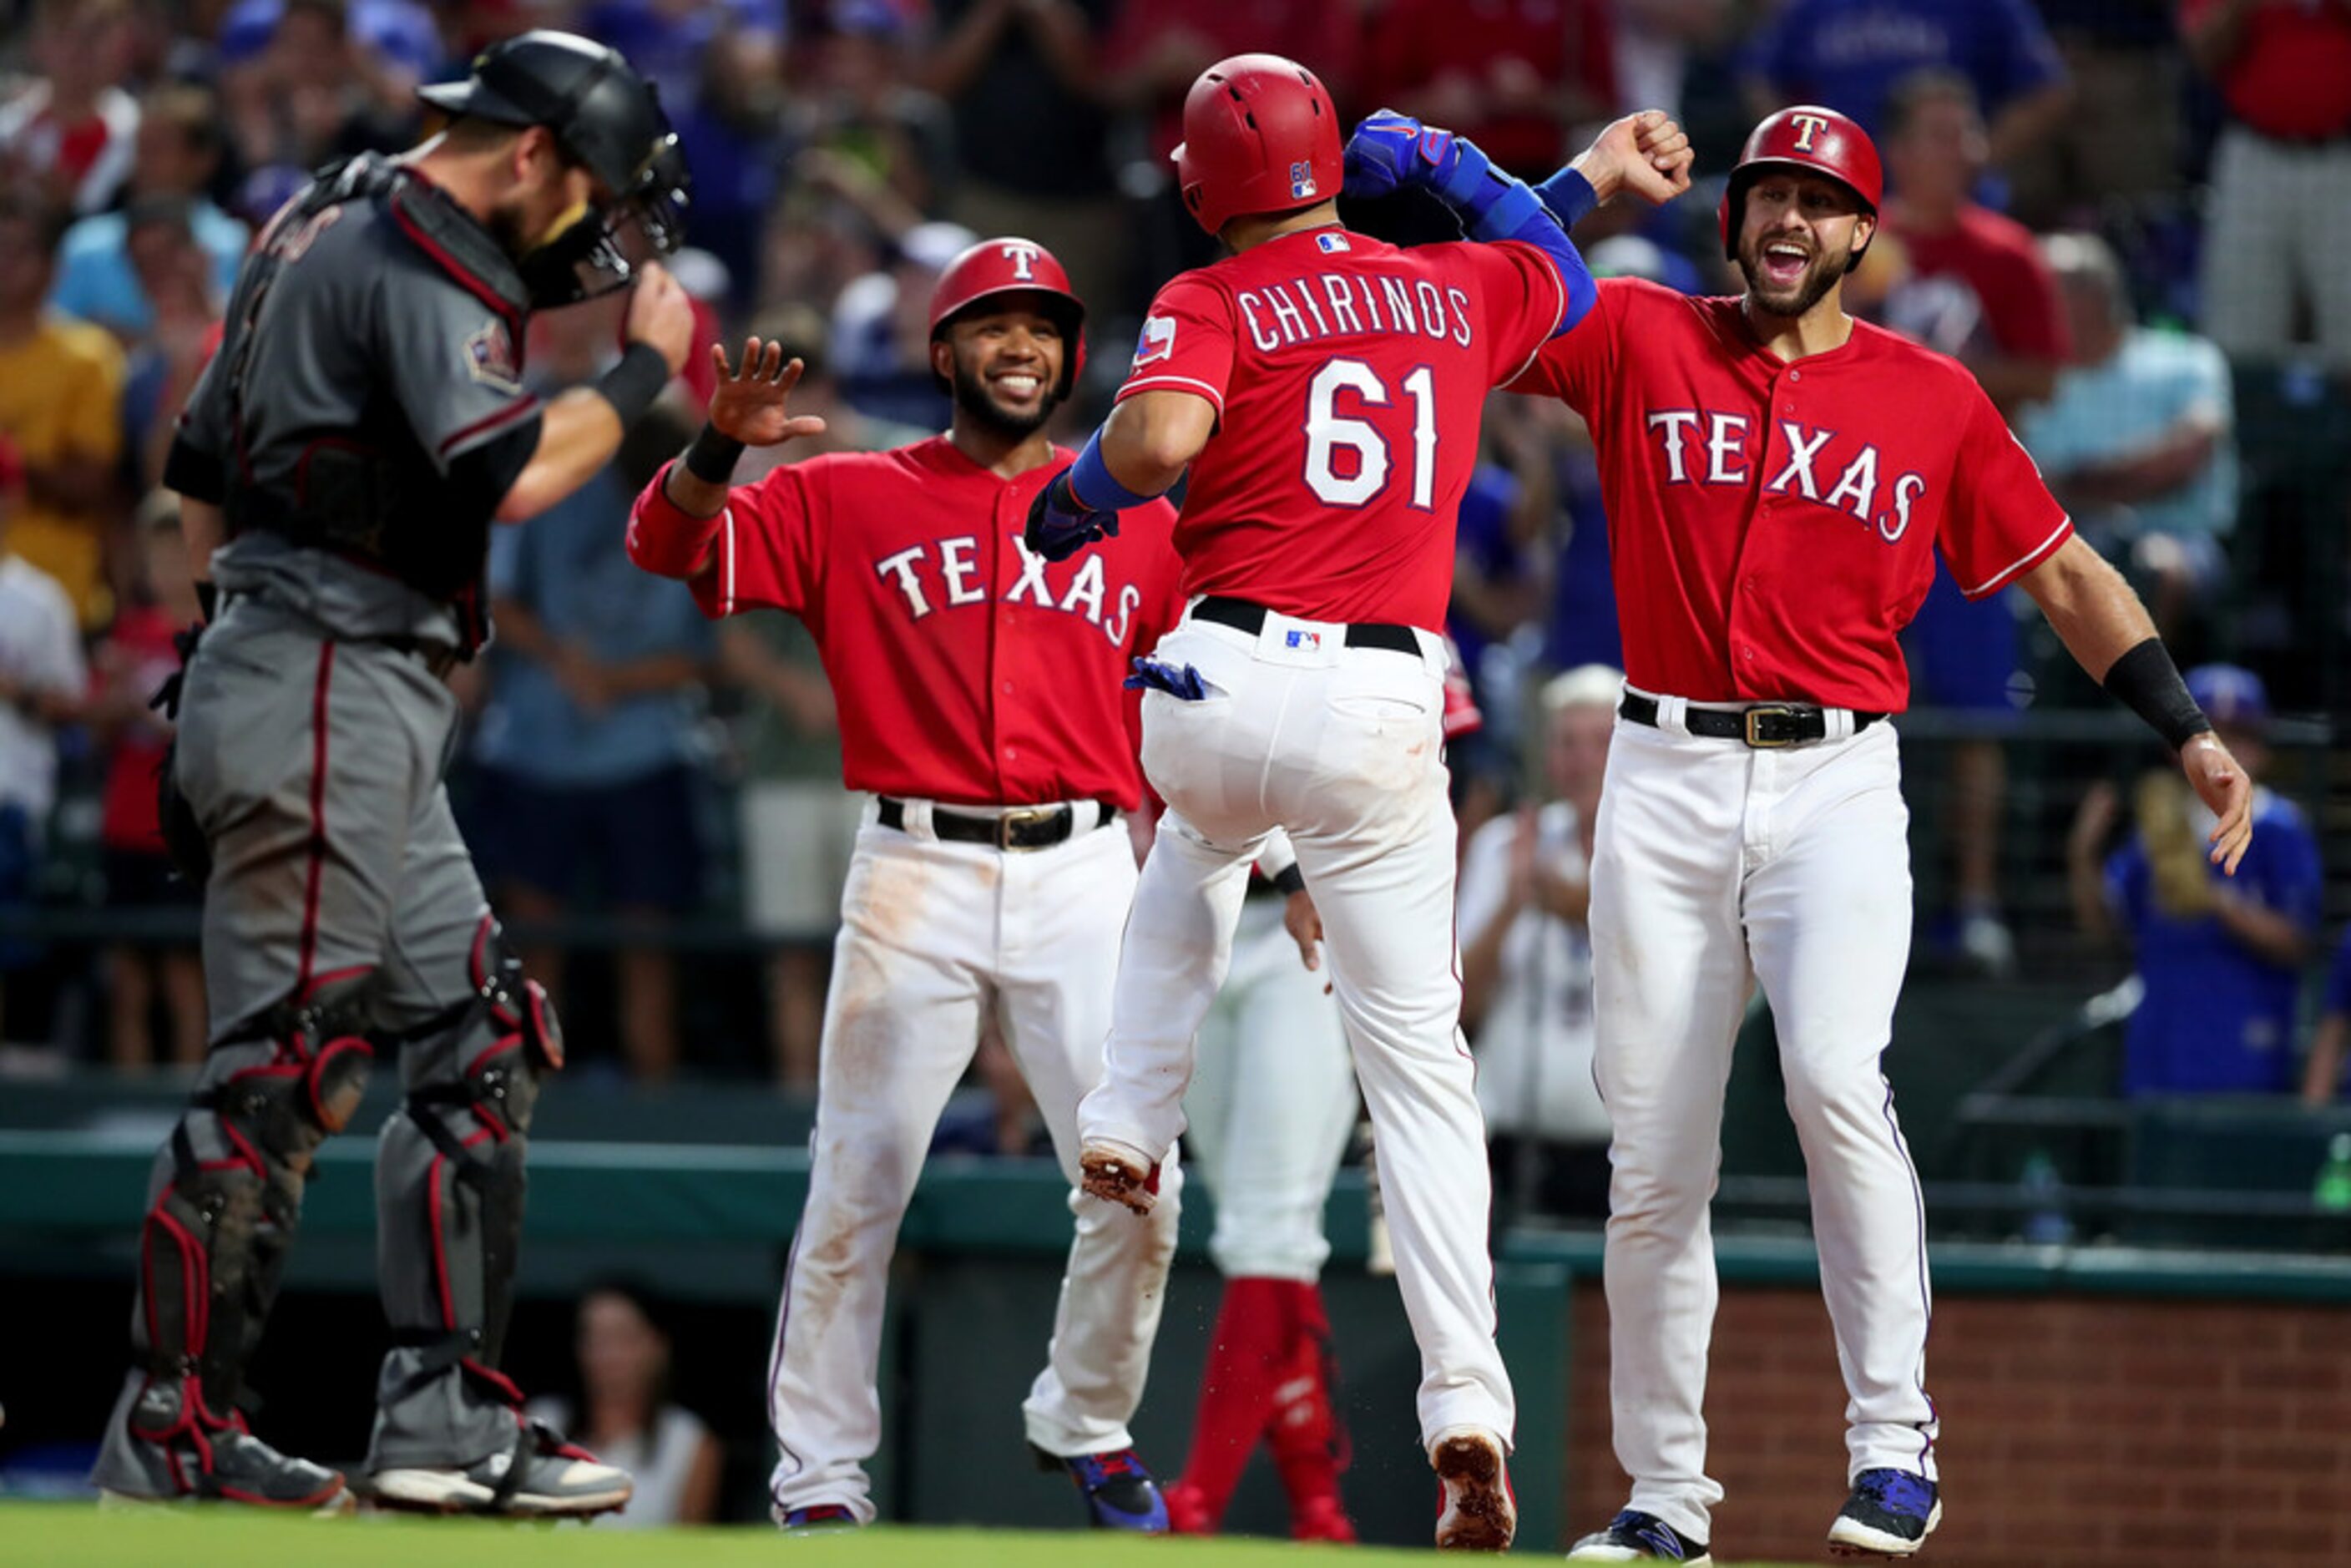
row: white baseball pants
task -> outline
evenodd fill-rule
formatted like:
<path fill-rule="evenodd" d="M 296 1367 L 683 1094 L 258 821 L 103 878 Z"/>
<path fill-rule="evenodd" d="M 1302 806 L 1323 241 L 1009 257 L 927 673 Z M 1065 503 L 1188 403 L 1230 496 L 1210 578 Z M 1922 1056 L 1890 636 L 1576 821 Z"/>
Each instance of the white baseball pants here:
<path fill-rule="evenodd" d="M 1440 727 L 1445 655 L 1439 640 L 1423 632 L 1421 655 L 1343 645 L 1344 627 L 1270 615 L 1258 635 L 1189 620 L 1161 643 L 1156 657 L 1196 668 L 1210 689 L 1203 701 L 1145 694 L 1143 761 L 1151 781 L 1169 804 L 1143 873 L 1121 958 L 1103 1081 L 1080 1108 L 1080 1132 L 1163 1157 L 1181 1134 L 1196 1034 L 1230 965 L 1235 925 L 1250 866 L 1270 828 L 1286 827 L 1324 923 L 1331 971 L 1376 1138 L 1400 1288 L 1424 1364 L 1417 1407 L 1425 1440 L 1458 1425 L 1488 1428 L 1509 1442 L 1515 1416 L 1510 1383 L 1496 1345 L 1491 1268 L 1486 1243 L 1490 1193 L 1471 1061 L 1458 1028 L 1459 999 L 1452 933 L 1456 831 L 1446 791 Z"/>
<path fill-rule="evenodd" d="M 1015 852 L 929 837 L 927 803 L 909 803 L 906 832 L 866 821 L 851 863 L 824 1022 L 810 1194 L 791 1249 L 769 1375 L 769 1414 L 780 1453 L 770 1490 L 778 1509 L 843 1503 L 866 1523 L 875 1516 L 863 1461 L 879 1447 L 878 1361 L 889 1259 L 940 1113 L 975 1053 L 984 1009 L 994 1016 L 1035 1097 L 1071 1188 L 1076 1229 L 1045 1366 L 1022 1407 L 1029 1439 L 1055 1455 L 1095 1453 L 1131 1446 L 1127 1425 L 1142 1396 L 1176 1239 L 1181 1178 L 1171 1159 L 1148 1218 L 1077 1191 L 1076 1107 L 1099 1078 L 1122 921 L 1136 880 L 1129 835 L 1114 823 L 1046 850 Z"/>
<path fill-rule="evenodd" d="M 1935 1477 L 1936 1414 L 1922 1387 L 1930 1301 L 1920 1191 L 1880 1064 L 1910 946 L 1911 887 L 1896 737 L 1882 723 L 1848 738 L 1778 750 L 1688 735 L 1683 702 L 1667 698 L 1658 728 L 1618 721 L 1596 824 L 1592 912 L 1597 1079 L 1611 1116 L 1613 1176 L 1605 1250 L 1614 1450 L 1634 1482 L 1630 1504 L 1702 1541 L 1722 1489 L 1706 1475 L 1702 1402 L 1718 1288 L 1708 1215 L 1720 1162 L 1719 1131 L 1733 1044 L 1751 981 L 1760 979 L 1773 1010 L 1790 1110 L 1806 1159 L 1822 1279 L 1848 1396 L 1849 1474 L 1886 1466 Z"/>
<path fill-rule="evenodd" d="M 1355 1122 L 1358 1102 L 1342 1018 L 1322 972 L 1307 970 L 1283 921 L 1284 899 L 1264 896 L 1244 900 L 1229 974 L 1198 1033 L 1194 1075 L 1184 1105 L 1190 1144 L 1189 1179 L 1204 1184 L 1216 1203 L 1209 1253 L 1223 1275 L 1316 1282 L 1331 1250 L 1324 1228 L 1324 1207 Z"/>

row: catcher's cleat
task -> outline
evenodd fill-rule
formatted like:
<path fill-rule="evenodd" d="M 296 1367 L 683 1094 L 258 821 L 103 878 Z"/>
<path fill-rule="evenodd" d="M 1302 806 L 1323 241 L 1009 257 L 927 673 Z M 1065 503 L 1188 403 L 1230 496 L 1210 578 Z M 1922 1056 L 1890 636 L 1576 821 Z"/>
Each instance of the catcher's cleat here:
<path fill-rule="evenodd" d="M 1568 1552 L 1567 1563 L 1598 1563 L 1655 1562 L 1680 1563 L 1686 1568 L 1710 1568 L 1712 1562 L 1708 1544 L 1684 1535 L 1652 1514 L 1628 1508 L 1619 1512 L 1604 1530 L 1582 1537 Z"/>
<path fill-rule="evenodd" d="M 1169 1533 L 1169 1514 L 1159 1489 L 1132 1448 L 1086 1455 L 1055 1456 L 1031 1443 L 1031 1450 L 1040 1469 L 1065 1471 L 1086 1500 L 1092 1526 L 1145 1534 Z"/>
<path fill-rule="evenodd" d="M 238 1427 L 214 1433 L 200 1449 L 193 1445 L 140 1443 L 136 1449 L 152 1452 L 157 1461 L 146 1475 L 135 1479 L 120 1472 L 110 1476 L 99 1487 L 99 1502 L 102 1511 L 141 1511 L 206 1501 L 221 1501 L 321 1515 L 349 1514 L 357 1503 L 341 1473 L 279 1452 Z"/>
<path fill-rule="evenodd" d="M 1435 1545 L 1440 1551 L 1508 1551 L 1514 1537 L 1518 1515 L 1501 1443 L 1494 1434 L 1481 1427 L 1458 1427 L 1440 1434 L 1430 1448 L 1431 1463 L 1441 1483 L 1442 1510 L 1436 1530 Z"/>
<path fill-rule="evenodd" d="M 1139 1149 L 1108 1140 L 1090 1140 L 1083 1146 L 1081 1156 L 1081 1188 L 1092 1196 L 1124 1206 L 1138 1214 L 1147 1214 L 1155 1204 L 1160 1171 L 1158 1164 L 1146 1159 Z"/>
<path fill-rule="evenodd" d="M 1907 1558 L 1917 1553 L 1938 1524 L 1943 1511 L 1937 1484 L 1918 1475 L 1891 1468 L 1866 1469 L 1856 1479 L 1851 1494 L 1829 1531 L 1828 1542 L 1833 1554 L 1846 1557 Z"/>
<path fill-rule="evenodd" d="M 384 1507 L 446 1513 L 466 1512 L 531 1517 L 583 1517 L 622 1509 L 632 1495 L 632 1482 L 625 1470 L 603 1463 L 535 1422 L 524 1427 L 512 1448 L 496 1452 L 465 1467 L 394 1467 L 376 1470 L 368 1479 L 370 1494 Z"/>

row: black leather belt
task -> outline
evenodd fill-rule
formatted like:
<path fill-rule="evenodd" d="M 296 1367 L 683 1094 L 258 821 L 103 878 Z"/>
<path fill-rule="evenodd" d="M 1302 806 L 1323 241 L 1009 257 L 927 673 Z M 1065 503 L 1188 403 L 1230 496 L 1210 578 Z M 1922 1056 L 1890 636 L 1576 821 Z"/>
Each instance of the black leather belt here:
<path fill-rule="evenodd" d="M 1207 596 L 1192 608 L 1192 617 L 1226 625 L 1253 635 L 1260 632 L 1269 612 L 1265 606 L 1228 596 Z M 1347 625 L 1344 636 L 1345 646 L 1379 649 L 1418 655 L 1422 650 L 1418 640 L 1410 627 L 1390 623 L 1357 622 Z"/>
<path fill-rule="evenodd" d="M 959 812 L 945 807 L 933 807 L 932 830 L 937 840 L 986 844 L 1002 851 L 1033 851 L 1056 846 L 1071 838 L 1075 813 L 1071 806 L 1065 805 L 1009 808 L 998 816 Z M 905 806 L 902 800 L 884 797 L 879 800 L 878 821 L 885 828 L 905 831 Z M 1113 807 L 1100 806 L 1095 828 L 1105 826 L 1118 818 Z"/>
<path fill-rule="evenodd" d="M 1689 733 L 1708 737 L 1740 740 L 1752 748 L 1776 748 L 1824 739 L 1827 735 L 1826 711 L 1816 706 L 1780 704 L 1763 704 L 1741 709 L 1688 707 L 1684 719 Z M 1655 698 L 1627 691 L 1617 712 L 1627 720 L 1653 727 L 1657 726 L 1660 704 Z M 1855 711 L 1853 716 L 1855 734 L 1887 716 L 1883 713 Z"/>

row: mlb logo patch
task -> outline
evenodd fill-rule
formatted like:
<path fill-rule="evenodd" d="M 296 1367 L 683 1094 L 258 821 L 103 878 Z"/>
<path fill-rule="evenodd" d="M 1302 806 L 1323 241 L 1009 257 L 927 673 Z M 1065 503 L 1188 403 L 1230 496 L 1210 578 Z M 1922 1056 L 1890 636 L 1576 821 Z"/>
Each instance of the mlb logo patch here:
<path fill-rule="evenodd" d="M 1291 629 L 1286 632 L 1286 644 L 1290 649 L 1298 650 L 1318 651 L 1322 639 L 1320 632 L 1299 629 Z"/>
<path fill-rule="evenodd" d="M 521 391 L 520 368 L 511 337 L 504 324 L 493 319 L 465 339 L 465 347 L 467 371 L 472 380 L 505 392 Z"/>
<path fill-rule="evenodd" d="M 1292 200 L 1301 202 L 1312 199 L 1319 193 L 1310 160 L 1291 162 L 1290 172 Z"/>
<path fill-rule="evenodd" d="M 1323 254 L 1332 254 L 1351 251 L 1345 235 L 1336 233 L 1323 232 L 1316 235 L 1317 246 Z"/>
<path fill-rule="evenodd" d="M 1151 316 L 1146 319 L 1133 362 L 1138 368 L 1154 361 L 1164 361 L 1171 357 L 1177 324 L 1172 318 Z"/>

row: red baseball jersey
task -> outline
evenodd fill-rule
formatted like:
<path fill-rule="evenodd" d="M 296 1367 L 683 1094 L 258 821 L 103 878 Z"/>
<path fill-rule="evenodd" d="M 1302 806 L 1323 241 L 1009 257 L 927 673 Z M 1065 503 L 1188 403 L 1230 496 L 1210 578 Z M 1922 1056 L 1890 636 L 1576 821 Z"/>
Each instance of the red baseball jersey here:
<path fill-rule="evenodd" d="M 1524 370 L 1563 316 L 1567 297 L 1554 263 L 1528 245 L 1448 243 L 1405 250 L 1333 226 L 1294 232 L 1170 281 L 1154 301 L 1122 399 L 1144 391 L 1190 392 L 1216 406 L 1218 428 L 1193 465 L 1175 543 L 1184 558 L 1186 593 L 1235 595 L 1307 620 L 1399 622 L 1441 632 L 1452 577 L 1456 513 L 1476 460 L 1484 396 Z"/>
<path fill-rule="evenodd" d="M 1558 395 L 1584 416 L 1597 445 L 1628 680 L 1641 690 L 1700 701 L 1798 700 L 1870 712 L 1906 708 L 1909 676 L 1896 638 L 1928 592 L 1938 548 L 1970 598 L 1991 594 L 2050 556 L 2072 532 L 2070 521 L 1972 376 L 1956 361 L 1863 322 L 1841 349 L 1785 362 L 1750 334 L 1737 298 L 1692 298 L 1636 279 L 1602 281 L 1595 308 L 1549 348 L 1512 390 Z"/>
<path fill-rule="evenodd" d="M 797 612 L 812 634 L 836 695 L 848 788 L 963 804 L 1030 804 L 1094 799 L 1133 810 L 1142 798 L 1131 700 L 1121 685 L 1133 653 L 1148 650 L 1181 616 L 1173 509 L 1162 502 L 1123 513 L 1118 546 L 1051 565 L 1021 543 L 1030 499 L 1075 456 L 1057 449 L 1055 462 L 1007 480 L 979 466 L 941 435 L 894 451 L 826 455 L 783 466 L 731 492 L 708 566 L 689 583 L 705 613 L 716 618 L 762 606 Z M 649 510 L 679 516 L 660 490 L 666 470 L 637 499 L 630 524 L 632 539 Z"/>

